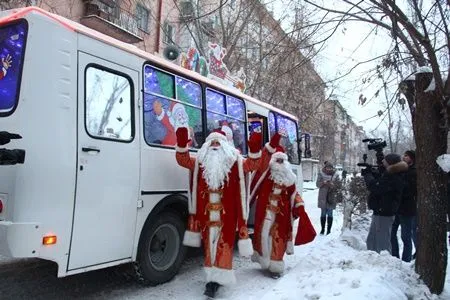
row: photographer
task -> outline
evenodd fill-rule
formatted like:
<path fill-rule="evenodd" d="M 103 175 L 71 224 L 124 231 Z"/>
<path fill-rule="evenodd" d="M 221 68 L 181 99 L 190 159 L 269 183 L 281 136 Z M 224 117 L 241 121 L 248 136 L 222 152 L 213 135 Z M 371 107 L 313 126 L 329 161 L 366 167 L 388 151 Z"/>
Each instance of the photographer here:
<path fill-rule="evenodd" d="M 383 249 L 391 252 L 391 228 L 394 221 L 394 216 L 397 212 L 402 198 L 402 194 L 404 186 L 404 173 L 408 168 L 407 164 L 403 162 L 398 154 L 390 153 L 383 158 L 382 164 L 385 169 L 379 177 L 375 178 L 371 168 L 366 168 L 361 171 L 367 187 L 370 192 L 368 202 L 369 209 L 373 210 L 372 220 L 367 239 L 367 249 L 380 253 Z"/>

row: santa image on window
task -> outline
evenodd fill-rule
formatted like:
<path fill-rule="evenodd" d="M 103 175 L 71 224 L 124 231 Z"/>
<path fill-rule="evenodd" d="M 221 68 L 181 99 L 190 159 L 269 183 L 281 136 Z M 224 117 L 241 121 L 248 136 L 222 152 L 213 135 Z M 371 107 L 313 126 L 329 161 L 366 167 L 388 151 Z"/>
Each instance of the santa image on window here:
<path fill-rule="evenodd" d="M 213 298 L 220 286 L 235 283 L 235 276 L 232 268 L 233 252 L 236 234 L 239 238 L 238 245 L 239 255 L 250 257 L 253 252 L 252 244 L 249 237 L 246 223 L 248 215 L 248 208 L 244 175 L 257 169 L 260 161 L 261 153 L 261 134 L 252 134 L 248 142 L 249 154 L 245 160 L 227 139 L 225 133 L 218 129 L 210 133 L 197 154 L 196 158 L 190 156 L 188 149 L 188 130 L 184 126 L 176 130 L 177 137 L 176 158 L 179 165 L 190 170 L 192 178 L 191 195 L 188 205 L 189 209 L 188 227 L 185 233 L 183 242 L 185 246 L 200 247 L 203 241 L 204 259 L 204 266 L 207 282 L 204 294 Z"/>
<path fill-rule="evenodd" d="M 172 102 L 171 107 L 171 111 L 169 112 L 170 118 L 169 118 L 172 125 L 175 130 L 176 130 L 181 127 L 185 127 L 188 128 L 189 136 L 190 140 L 188 144 L 190 147 L 194 146 L 194 147 L 198 144 L 195 140 L 195 134 L 194 130 L 192 126 L 189 126 L 189 115 L 187 114 L 185 106 L 183 104 L 179 103 Z"/>
<path fill-rule="evenodd" d="M 183 104 L 171 101 L 167 111 L 163 106 L 160 100 L 155 100 L 153 103 L 153 110 L 156 115 L 158 121 L 160 121 L 166 130 L 166 134 L 161 143 L 163 145 L 167 145 L 174 146 L 176 143 L 176 137 L 175 130 L 180 127 L 188 127 L 189 117 Z M 193 129 L 191 126 L 189 132 L 192 138 L 193 136 Z"/>
<path fill-rule="evenodd" d="M 12 63 L 12 59 L 10 55 L 8 53 L 4 59 L 2 56 L 1 60 L 2 66 L 1 66 L 2 68 L 0 72 L 0 80 L 4 78 L 6 75 L 9 68 L 11 67 Z"/>
<path fill-rule="evenodd" d="M 285 253 L 289 255 L 293 254 L 294 249 L 292 240 L 293 224 L 295 218 L 300 217 L 299 229 L 301 233 L 297 235 L 296 245 L 304 244 L 313 240 L 316 234 L 306 213 L 304 207 L 304 203 L 296 188 L 296 177 L 292 170 L 287 157 L 282 147 L 277 145 L 280 138 L 280 134 L 275 134 L 271 142 L 265 145 L 272 154 L 270 160 L 263 160 L 262 164 L 265 171 L 259 176 L 254 177 L 250 197 L 251 201 L 255 202 L 255 211 L 253 245 L 254 253 L 251 260 L 259 263 L 264 270 L 268 270 L 272 278 L 276 278 L 280 277 L 284 270 L 284 263 L 283 258 Z"/>

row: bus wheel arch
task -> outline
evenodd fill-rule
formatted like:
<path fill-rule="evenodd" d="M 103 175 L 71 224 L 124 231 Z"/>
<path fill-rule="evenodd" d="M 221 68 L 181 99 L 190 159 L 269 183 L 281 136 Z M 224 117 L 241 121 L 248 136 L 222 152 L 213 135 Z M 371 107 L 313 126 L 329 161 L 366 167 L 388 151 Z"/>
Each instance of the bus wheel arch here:
<path fill-rule="evenodd" d="M 185 257 L 187 249 L 182 243 L 188 213 L 187 206 L 187 198 L 180 195 L 172 195 L 161 200 L 148 216 L 140 235 L 137 257 L 134 265 L 137 278 L 142 284 L 153 286 L 169 281 L 177 274 Z"/>

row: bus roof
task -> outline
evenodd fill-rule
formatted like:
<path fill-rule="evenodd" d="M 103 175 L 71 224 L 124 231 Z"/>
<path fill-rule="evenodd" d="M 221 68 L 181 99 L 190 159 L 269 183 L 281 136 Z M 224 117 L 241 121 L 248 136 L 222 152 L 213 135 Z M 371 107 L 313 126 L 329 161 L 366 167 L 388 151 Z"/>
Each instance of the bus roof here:
<path fill-rule="evenodd" d="M 216 81 L 203 76 L 193 71 L 181 67 L 162 58 L 144 51 L 133 45 L 120 41 L 102 33 L 87 27 L 81 24 L 61 16 L 46 11 L 38 7 L 31 6 L 29 7 L 20 8 L 10 10 L 10 15 L 0 18 L 0 25 L 10 22 L 10 21 L 22 18 L 30 14 L 36 13 L 47 17 L 53 20 L 69 30 L 74 31 L 103 42 L 138 56 L 145 59 L 156 63 L 167 68 L 184 74 L 199 81 L 203 81 L 216 88 L 225 90 L 249 101 L 275 112 L 279 113 L 297 121 L 299 119 L 293 115 L 275 107 L 269 104 L 256 99 L 243 93 L 236 89 L 225 86 Z"/>

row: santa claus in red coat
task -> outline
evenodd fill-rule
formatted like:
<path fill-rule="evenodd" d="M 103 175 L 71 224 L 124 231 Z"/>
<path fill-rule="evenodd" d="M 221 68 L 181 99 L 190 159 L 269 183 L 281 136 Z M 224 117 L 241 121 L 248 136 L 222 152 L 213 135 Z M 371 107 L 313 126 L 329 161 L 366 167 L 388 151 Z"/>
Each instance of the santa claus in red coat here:
<path fill-rule="evenodd" d="M 235 277 L 232 268 L 233 251 L 237 229 L 239 238 L 238 245 L 240 256 L 251 256 L 253 252 L 252 244 L 248 234 L 247 223 L 248 207 L 245 184 L 245 174 L 257 169 L 261 154 L 261 134 L 252 134 L 248 142 L 249 152 L 248 158 L 244 159 L 228 140 L 222 131 L 216 130 L 210 134 L 198 152 L 196 158 L 191 157 L 188 150 L 188 132 L 186 128 L 182 127 L 176 130 L 177 139 L 176 158 L 179 165 L 191 171 L 192 179 L 191 196 L 189 202 L 189 211 L 188 228 L 185 233 L 183 242 L 185 246 L 200 247 L 203 240 L 205 261 L 204 265 L 207 281 L 205 294 L 213 298 L 219 286 L 234 283 Z"/>
<path fill-rule="evenodd" d="M 254 252 L 252 256 L 252 261 L 258 262 L 263 269 L 268 269 L 272 277 L 277 278 L 284 272 L 284 263 L 283 258 L 285 253 L 289 255 L 294 253 L 292 240 L 293 224 L 294 219 L 299 217 L 303 220 L 308 218 L 304 208 L 304 203 L 296 188 L 296 177 L 292 170 L 288 161 L 288 157 L 280 146 L 273 148 L 270 144 L 266 144 L 269 152 L 273 153 L 269 161 L 265 160 L 264 172 L 258 177 L 254 178 L 250 195 L 251 201 L 254 201 L 256 206 L 255 212 L 253 244 Z M 309 241 L 315 237 L 301 237 Z"/>

